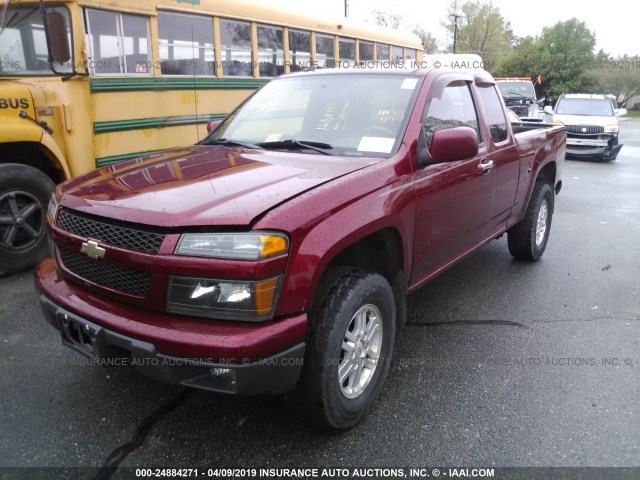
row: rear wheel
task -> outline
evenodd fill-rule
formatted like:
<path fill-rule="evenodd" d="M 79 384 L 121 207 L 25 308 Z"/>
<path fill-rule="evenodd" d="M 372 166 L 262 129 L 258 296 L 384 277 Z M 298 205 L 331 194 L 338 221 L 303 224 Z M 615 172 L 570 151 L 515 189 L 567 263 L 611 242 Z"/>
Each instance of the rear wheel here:
<path fill-rule="evenodd" d="M 312 312 L 302 375 L 297 391 L 289 395 L 287 399 L 295 411 L 304 419 L 319 425 L 339 429 L 351 427 L 364 417 L 380 394 L 388 371 L 395 337 L 395 312 L 394 295 L 391 287 L 384 277 L 352 268 L 342 267 L 329 271 L 318 291 L 318 298 Z"/>
<path fill-rule="evenodd" d="M 43 173 L 33 167 L 17 164 L 0 164 L 0 276 L 25 269 L 33 266 L 47 254 L 46 221 L 45 217 L 47 205 L 55 186 L 52 180 Z"/>
<path fill-rule="evenodd" d="M 547 244 L 549 236 L 554 206 L 554 196 L 552 188 L 548 183 L 536 182 L 524 219 L 512 227 L 508 232 L 508 247 L 511 254 L 514 258 L 521 260 L 534 261 L 539 259 L 543 254 Z"/>

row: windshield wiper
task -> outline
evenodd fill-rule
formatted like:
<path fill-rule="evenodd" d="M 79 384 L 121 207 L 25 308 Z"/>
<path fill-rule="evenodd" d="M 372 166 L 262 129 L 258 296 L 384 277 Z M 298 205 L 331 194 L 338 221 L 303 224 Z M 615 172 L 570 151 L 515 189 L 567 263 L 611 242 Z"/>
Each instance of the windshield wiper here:
<path fill-rule="evenodd" d="M 240 141 L 232 140 L 221 138 L 222 139 L 209 140 L 205 140 L 200 143 L 203 145 L 209 145 L 232 146 L 238 146 L 243 147 L 249 149 L 262 149 L 262 146 L 255 144 Z"/>
<path fill-rule="evenodd" d="M 267 149 L 271 148 L 278 149 L 276 148 L 297 149 L 309 149 L 325 155 L 336 155 L 328 150 L 333 149 L 332 145 L 326 143 L 311 141 L 307 141 L 292 139 L 287 139 L 285 140 L 266 142 L 260 143 L 259 146 Z"/>

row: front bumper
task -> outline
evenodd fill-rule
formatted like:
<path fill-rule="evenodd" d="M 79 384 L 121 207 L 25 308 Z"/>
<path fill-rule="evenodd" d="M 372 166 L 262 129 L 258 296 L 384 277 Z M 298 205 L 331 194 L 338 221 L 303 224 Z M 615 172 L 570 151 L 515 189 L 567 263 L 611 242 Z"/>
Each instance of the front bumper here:
<path fill-rule="evenodd" d="M 99 364 L 130 365 L 142 374 L 161 381 L 219 392 L 241 395 L 278 394 L 294 389 L 302 369 L 305 346 L 306 315 L 255 325 L 236 325 L 232 322 L 204 321 L 153 314 L 126 306 L 106 305 L 113 302 L 91 294 L 67 282 L 58 275 L 50 259 L 45 259 L 36 270 L 35 278 L 36 288 L 40 293 L 40 305 L 47 321 L 61 333 L 63 344 L 90 358 L 97 359 Z"/>
<path fill-rule="evenodd" d="M 605 158 L 616 157 L 623 145 L 619 144 L 613 145 L 611 144 L 615 137 L 593 138 L 589 138 L 584 136 L 576 137 L 567 134 L 567 155 L 585 157 L 597 157 L 607 159 Z"/>

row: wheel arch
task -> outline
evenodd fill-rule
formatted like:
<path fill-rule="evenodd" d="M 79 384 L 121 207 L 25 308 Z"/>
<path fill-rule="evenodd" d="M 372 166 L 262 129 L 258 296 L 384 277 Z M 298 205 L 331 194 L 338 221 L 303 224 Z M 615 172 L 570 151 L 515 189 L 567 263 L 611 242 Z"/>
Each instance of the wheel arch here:
<path fill-rule="evenodd" d="M 50 178 L 56 184 L 70 178 L 70 172 L 63 155 L 59 148 L 51 136 L 44 134 L 40 142 L 30 141 L 0 143 L 0 163 L 11 163 L 25 165 L 32 167 L 42 172 Z"/>
<path fill-rule="evenodd" d="M 406 246 L 406 241 L 396 226 L 371 224 L 362 227 L 351 235 L 346 243 L 337 243 L 331 248 L 326 251 L 324 256 L 317 263 L 314 274 L 309 284 L 305 302 L 305 308 L 310 308 L 314 301 L 316 293 L 322 280 L 328 271 L 337 267 L 350 266 L 366 271 L 380 274 L 392 285 L 396 284 L 398 273 L 402 274 L 402 286 L 406 289 L 407 278 L 404 272 L 408 271 L 406 266 L 409 256 Z"/>

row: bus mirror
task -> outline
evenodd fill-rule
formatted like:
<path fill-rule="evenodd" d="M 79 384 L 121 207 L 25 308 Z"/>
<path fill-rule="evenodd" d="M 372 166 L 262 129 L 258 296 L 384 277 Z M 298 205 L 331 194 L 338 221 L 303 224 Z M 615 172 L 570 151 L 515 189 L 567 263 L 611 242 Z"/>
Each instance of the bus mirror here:
<path fill-rule="evenodd" d="M 64 63 L 69 61 L 71 57 L 68 38 L 68 29 L 66 19 L 62 13 L 52 10 L 46 11 L 46 20 L 48 43 L 51 61 L 59 63 Z"/>
<path fill-rule="evenodd" d="M 207 129 L 208 133 L 210 133 L 217 128 L 217 127 L 221 122 L 221 120 L 213 120 L 215 121 L 210 121 L 207 125 Z"/>

